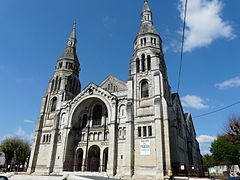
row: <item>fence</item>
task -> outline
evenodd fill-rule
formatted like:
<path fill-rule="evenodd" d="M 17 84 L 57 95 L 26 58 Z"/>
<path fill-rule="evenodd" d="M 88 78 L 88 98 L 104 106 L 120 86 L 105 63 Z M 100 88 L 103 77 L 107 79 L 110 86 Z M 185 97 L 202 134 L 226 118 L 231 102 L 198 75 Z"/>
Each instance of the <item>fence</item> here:
<path fill-rule="evenodd" d="M 176 176 L 180 176 L 197 177 L 209 177 L 209 173 L 208 168 L 207 166 L 199 165 L 185 165 L 177 164 L 173 164 L 172 167 L 173 175 Z"/>
<path fill-rule="evenodd" d="M 77 159 L 71 158 L 66 158 L 64 163 L 63 166 L 63 170 L 66 171 L 84 171 L 97 172 L 106 171 L 107 169 L 106 165 L 101 165 L 101 163 L 100 158 L 90 158 L 86 159 L 78 158 Z"/>
<path fill-rule="evenodd" d="M 24 172 L 28 169 L 22 165 L 17 164 L 14 164 L 10 165 L 0 165 L 0 172 Z"/>

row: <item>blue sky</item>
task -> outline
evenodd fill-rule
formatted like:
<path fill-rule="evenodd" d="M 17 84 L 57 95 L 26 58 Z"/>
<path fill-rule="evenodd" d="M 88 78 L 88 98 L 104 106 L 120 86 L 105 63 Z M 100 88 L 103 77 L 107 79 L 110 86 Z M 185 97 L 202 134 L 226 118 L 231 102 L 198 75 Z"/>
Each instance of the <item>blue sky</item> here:
<path fill-rule="evenodd" d="M 74 19 L 77 23 L 77 32 L 78 40 L 77 51 L 81 66 L 80 79 L 83 88 L 90 82 L 100 83 L 107 75 L 112 74 L 127 81 L 130 60 L 133 53 L 133 42 L 140 25 L 140 15 L 143 5 L 143 0 L 123 0 L 119 1 L 107 0 L 70 0 L 66 1 L 62 0 L 23 0 L 19 1 L 13 0 L 1 0 L 0 5 L 0 50 L 1 54 L 0 69 L 0 79 L 1 83 L 0 96 L 0 109 L 1 113 L 0 138 L 16 135 L 29 140 L 36 126 L 36 121 L 40 111 L 40 105 L 49 81 L 54 72 L 54 68 L 58 58 L 64 50 Z M 240 100 L 240 73 L 239 69 L 240 65 L 239 56 L 240 14 L 238 8 L 240 4 L 240 0 L 194 0 L 189 2 L 184 56 L 180 92 L 185 111 L 192 113 L 193 117 L 221 108 Z M 176 93 L 180 56 L 179 49 L 180 33 L 182 26 L 182 0 L 149 0 L 154 19 L 154 24 L 162 39 L 168 71 L 169 81 L 172 87 L 172 91 Z M 209 144 L 215 137 L 223 132 L 228 116 L 234 113 L 240 114 L 239 104 L 233 107 L 211 115 L 194 119 L 195 126 L 202 153 L 208 152 Z"/>

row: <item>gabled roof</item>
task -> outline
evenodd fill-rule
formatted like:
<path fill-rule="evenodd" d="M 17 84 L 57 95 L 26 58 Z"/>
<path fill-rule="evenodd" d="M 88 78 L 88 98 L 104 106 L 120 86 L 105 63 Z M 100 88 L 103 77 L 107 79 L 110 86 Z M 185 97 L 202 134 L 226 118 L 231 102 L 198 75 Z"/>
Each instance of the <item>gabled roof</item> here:
<path fill-rule="evenodd" d="M 185 113 L 185 117 L 187 124 L 187 128 L 188 126 L 189 131 L 192 131 L 196 137 L 196 134 L 192 119 L 191 113 Z"/>
<path fill-rule="evenodd" d="M 99 85 L 100 86 L 101 86 L 111 79 L 111 80 L 115 80 L 122 83 L 122 84 L 126 84 L 127 82 L 120 79 L 112 75 L 107 76 Z"/>
<path fill-rule="evenodd" d="M 127 90 L 127 82 L 124 81 L 112 75 L 107 76 L 99 85 L 102 88 L 112 93 L 114 92 L 123 91 Z M 108 87 L 111 86 L 111 88 Z"/>
<path fill-rule="evenodd" d="M 179 105 L 180 108 L 185 119 L 185 117 L 184 113 L 185 115 L 184 111 L 182 107 L 181 101 L 178 93 L 173 93 L 172 96 L 173 105 L 175 100 L 176 100 L 178 105 Z"/>

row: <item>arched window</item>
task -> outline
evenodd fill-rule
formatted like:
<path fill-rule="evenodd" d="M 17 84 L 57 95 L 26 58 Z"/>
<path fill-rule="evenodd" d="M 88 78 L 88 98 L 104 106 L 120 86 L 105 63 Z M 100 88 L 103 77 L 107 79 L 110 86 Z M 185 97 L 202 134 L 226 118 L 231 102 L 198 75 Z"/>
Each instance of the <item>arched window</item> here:
<path fill-rule="evenodd" d="M 55 96 L 53 99 L 52 97 L 51 104 L 51 112 L 55 111 L 56 110 L 57 98 Z"/>
<path fill-rule="evenodd" d="M 102 113 L 102 106 L 100 105 L 96 105 L 93 109 L 93 120 L 92 124 L 93 126 L 97 125 L 101 125 Z"/>
<path fill-rule="evenodd" d="M 54 88 L 54 79 L 52 79 L 51 90 L 52 92 Z"/>
<path fill-rule="evenodd" d="M 72 79 L 70 77 L 69 84 L 69 91 L 73 90 L 71 89 L 72 87 Z"/>
<path fill-rule="evenodd" d="M 136 72 L 139 73 L 140 69 L 140 61 L 138 57 L 136 60 Z"/>
<path fill-rule="evenodd" d="M 85 128 L 87 124 L 87 114 L 84 114 L 82 120 L 82 128 Z"/>
<path fill-rule="evenodd" d="M 42 143 L 44 143 L 46 138 L 44 134 L 43 136 Z"/>
<path fill-rule="evenodd" d="M 142 72 L 146 71 L 145 70 L 145 56 L 146 55 L 142 54 L 142 60 L 141 58 L 142 64 Z"/>
<path fill-rule="evenodd" d="M 149 86 L 147 81 L 146 80 L 142 82 L 141 85 L 141 98 L 149 97 Z"/>
<path fill-rule="evenodd" d="M 59 65 L 59 69 L 63 68 L 62 67 L 62 62 L 60 62 Z"/>
<path fill-rule="evenodd" d="M 48 142 L 49 140 L 49 135 L 47 133 L 46 137 L 46 141 L 44 142 Z"/>
<path fill-rule="evenodd" d="M 58 85 L 58 77 L 57 75 L 55 83 L 54 90 L 56 90 Z"/>
<path fill-rule="evenodd" d="M 148 70 L 151 70 L 151 56 L 149 54 L 147 57 L 147 66 Z"/>
<path fill-rule="evenodd" d="M 61 78 L 60 76 L 58 86 L 58 91 L 60 89 L 61 83 Z"/>
<path fill-rule="evenodd" d="M 58 142 L 61 142 L 62 138 L 61 136 L 61 132 L 59 132 L 58 137 Z"/>

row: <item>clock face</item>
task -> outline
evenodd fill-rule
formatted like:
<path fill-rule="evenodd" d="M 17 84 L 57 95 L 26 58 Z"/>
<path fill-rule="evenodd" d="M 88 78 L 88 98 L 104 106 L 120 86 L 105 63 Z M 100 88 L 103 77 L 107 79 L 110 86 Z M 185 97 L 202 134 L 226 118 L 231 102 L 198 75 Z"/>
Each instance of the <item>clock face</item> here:
<path fill-rule="evenodd" d="M 68 41 L 67 45 L 68 43 L 68 46 L 71 46 L 71 41 Z"/>

